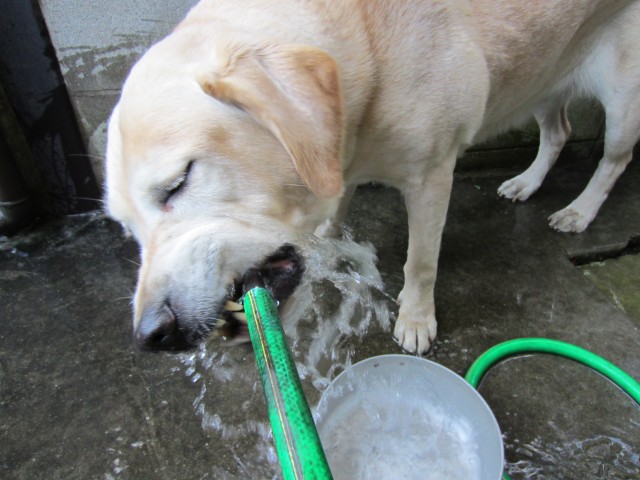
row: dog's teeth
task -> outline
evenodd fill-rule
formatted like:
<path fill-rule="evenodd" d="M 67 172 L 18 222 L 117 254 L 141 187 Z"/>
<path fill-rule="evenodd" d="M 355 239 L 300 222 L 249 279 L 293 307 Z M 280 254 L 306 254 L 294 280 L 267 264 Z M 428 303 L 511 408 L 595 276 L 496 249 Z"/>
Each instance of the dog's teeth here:
<path fill-rule="evenodd" d="M 240 304 L 236 302 L 229 300 L 227 300 L 224 305 L 224 309 L 231 312 L 239 312 L 243 311 L 243 306 Z"/>
<path fill-rule="evenodd" d="M 215 322 L 215 327 L 217 328 L 221 328 L 228 324 L 228 323 L 225 319 L 221 318 L 217 318 Z"/>
<path fill-rule="evenodd" d="M 232 312 L 232 317 L 241 322 L 246 324 L 247 322 L 247 318 L 245 313 L 243 312 Z"/>

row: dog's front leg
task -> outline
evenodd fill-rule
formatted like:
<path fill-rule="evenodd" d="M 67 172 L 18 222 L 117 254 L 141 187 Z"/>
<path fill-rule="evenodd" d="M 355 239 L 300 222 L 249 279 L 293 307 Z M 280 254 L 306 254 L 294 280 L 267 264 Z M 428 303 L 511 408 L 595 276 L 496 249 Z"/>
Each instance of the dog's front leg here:
<path fill-rule="evenodd" d="M 435 338 L 437 330 L 434 301 L 434 289 L 442 231 L 444 226 L 452 187 L 454 158 L 430 170 L 422 182 L 413 181 L 403 189 L 409 224 L 409 240 L 407 258 L 404 268 L 405 284 L 398 298 L 400 305 L 399 315 L 394 330 L 394 336 L 402 347 L 409 352 L 421 354 L 426 352 Z"/>

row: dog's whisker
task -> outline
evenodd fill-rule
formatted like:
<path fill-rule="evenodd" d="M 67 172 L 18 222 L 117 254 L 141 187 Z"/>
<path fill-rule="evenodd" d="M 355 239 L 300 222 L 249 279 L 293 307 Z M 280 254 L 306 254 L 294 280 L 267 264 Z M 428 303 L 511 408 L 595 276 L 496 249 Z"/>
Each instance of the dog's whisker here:
<path fill-rule="evenodd" d="M 131 301 L 133 300 L 133 296 L 131 295 L 127 296 L 125 296 L 114 298 L 112 301 L 116 302 L 126 300 Z"/>
<path fill-rule="evenodd" d="M 120 257 L 123 259 L 129 262 L 138 267 L 142 266 L 137 262 L 133 260 L 126 257 Z"/>
<path fill-rule="evenodd" d="M 91 197 L 82 196 L 68 195 L 56 195 L 56 199 L 57 198 L 65 200 L 79 200 L 95 202 L 100 203 L 104 203 L 102 199 L 101 198 Z"/>
<path fill-rule="evenodd" d="M 77 157 L 93 159 L 104 161 L 105 159 L 105 157 L 97 155 L 87 154 L 79 154 L 75 153 L 77 154 L 70 154 L 66 156 L 71 157 Z"/>

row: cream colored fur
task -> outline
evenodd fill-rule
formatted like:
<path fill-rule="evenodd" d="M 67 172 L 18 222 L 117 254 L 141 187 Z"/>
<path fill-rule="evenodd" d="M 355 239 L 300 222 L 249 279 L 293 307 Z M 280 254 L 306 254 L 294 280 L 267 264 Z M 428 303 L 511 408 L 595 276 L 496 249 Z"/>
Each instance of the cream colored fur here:
<path fill-rule="evenodd" d="M 441 235 L 447 211 L 455 161 L 469 145 L 517 124 L 560 92 L 569 92 L 588 75 L 594 85 L 602 73 L 592 63 L 593 57 L 605 62 L 621 56 L 611 37 L 636 1 L 609 0 L 589 1 L 465 0 L 399 1 L 372 0 L 205 0 L 196 5 L 174 32 L 150 49 L 133 68 L 109 123 L 107 162 L 107 197 L 109 213 L 133 231 L 142 248 L 142 265 L 135 298 L 134 328 L 158 306 L 168 302 L 178 318 L 207 318 L 224 297 L 228 284 L 280 245 L 306 232 L 335 234 L 356 185 L 374 180 L 399 188 L 405 197 L 409 222 L 409 244 L 399 316 L 393 333 L 404 349 L 424 353 L 437 334 L 433 294 Z M 620 57 L 615 73 L 633 69 L 637 77 L 637 64 Z M 168 193 L 178 184 L 192 161 L 186 184 L 171 197 Z M 636 33 L 629 41 L 640 44 Z"/>
<path fill-rule="evenodd" d="M 636 2 L 625 14 L 612 20 L 575 73 L 571 83 L 561 83 L 541 102 L 534 108 L 534 115 L 540 127 L 540 144 L 538 154 L 532 165 L 523 173 L 503 183 L 498 190 L 499 194 L 514 201 L 525 201 L 539 188 L 546 175 L 557 159 L 571 132 L 571 128 L 567 115 L 568 102 L 575 96 L 589 96 L 597 98 L 603 105 L 606 116 L 606 126 L 604 155 L 586 188 L 571 204 L 550 216 L 550 225 L 559 232 L 583 232 L 595 217 L 619 177 L 632 158 L 632 151 L 640 136 L 640 52 L 638 46 L 640 39 L 640 5 Z"/>

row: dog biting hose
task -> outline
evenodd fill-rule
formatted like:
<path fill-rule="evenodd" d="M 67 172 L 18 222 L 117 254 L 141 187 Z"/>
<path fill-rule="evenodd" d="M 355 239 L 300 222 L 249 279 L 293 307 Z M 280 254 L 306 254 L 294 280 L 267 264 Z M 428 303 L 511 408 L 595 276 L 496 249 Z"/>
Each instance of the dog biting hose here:
<path fill-rule="evenodd" d="M 247 291 L 243 301 L 251 341 L 254 351 L 264 391 L 275 444 L 284 479 L 332 479 L 331 473 L 292 357 L 281 325 L 275 301 L 270 292 L 262 287 L 258 273 L 247 286 L 257 285 Z"/>

